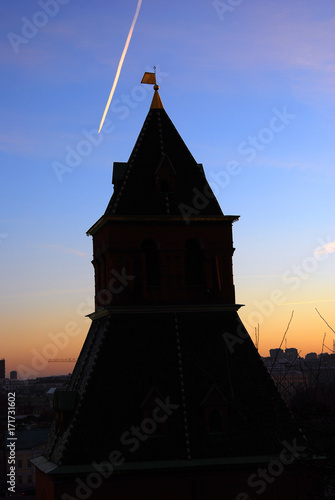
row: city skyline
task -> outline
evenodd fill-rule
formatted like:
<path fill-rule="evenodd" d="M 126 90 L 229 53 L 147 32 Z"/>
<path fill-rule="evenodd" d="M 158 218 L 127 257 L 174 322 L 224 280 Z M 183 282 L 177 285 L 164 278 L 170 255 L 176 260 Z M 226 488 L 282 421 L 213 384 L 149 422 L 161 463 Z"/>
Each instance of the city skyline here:
<path fill-rule="evenodd" d="M 294 369 L 294 362 L 301 360 L 312 360 L 310 359 L 320 360 L 320 357 L 326 357 L 330 354 L 335 354 L 335 352 L 332 348 L 330 353 L 326 348 L 323 352 L 318 353 L 314 352 L 309 352 L 304 356 L 300 356 L 300 350 L 294 346 L 285 348 L 281 347 L 270 348 L 268 354 L 260 357 L 263 359 L 268 361 L 270 358 L 274 364 L 281 359 L 286 359 L 287 355 L 291 363 L 290 369 Z M 10 373 L 6 368 L 5 373 L 6 376 L 2 378 L 2 380 L 6 379 L 14 384 L 23 382 L 17 378 L 17 372 L 13 370 Z M 25 379 L 25 381 L 30 380 L 43 379 L 57 377 L 66 377 L 71 376 L 71 372 L 69 373 L 50 374 L 29 379 Z M 52 362 L 59 363 L 76 363 L 77 359 L 75 358 L 55 358 Z M 0 359 L 0 361 L 5 361 L 4 359 Z"/>
<path fill-rule="evenodd" d="M 321 352 L 325 331 L 327 347 L 331 348 L 334 336 L 315 309 L 333 326 L 333 285 L 335 244 L 334 223 L 334 41 L 335 7 L 329 0 L 318 6 L 313 1 L 282 2 L 259 0 L 256 4 L 220 2 L 161 2 L 159 8 L 152 0 L 143 2 L 106 121 L 100 135 L 97 131 L 137 4 L 137 1 L 117 2 L 107 10 L 102 0 L 90 6 L 76 0 L 26 3 L 21 0 L 14 5 L 5 5 L 1 22 L 2 93 L 3 101 L 1 149 L 3 182 L 1 188 L 0 253 L 2 260 L 1 312 L 3 320 L 1 356 L 6 359 L 6 370 L 39 376 L 70 372 L 74 364 L 48 363 L 49 358 L 77 358 L 91 322 L 85 316 L 93 311 L 94 281 L 91 240 L 85 232 L 103 214 L 112 193 L 111 176 L 113 162 L 127 161 L 147 114 L 153 93 L 151 86 L 139 84 L 144 72 L 157 67 L 157 78 L 164 107 L 197 162 L 203 164 L 206 175 L 224 213 L 241 216 L 233 226 L 236 303 L 246 305 L 238 311 L 253 340 L 255 327 L 260 329 L 259 353 L 263 356 L 272 348 L 278 347 L 294 310 L 287 336 L 287 345 L 301 348 L 301 354 Z"/>

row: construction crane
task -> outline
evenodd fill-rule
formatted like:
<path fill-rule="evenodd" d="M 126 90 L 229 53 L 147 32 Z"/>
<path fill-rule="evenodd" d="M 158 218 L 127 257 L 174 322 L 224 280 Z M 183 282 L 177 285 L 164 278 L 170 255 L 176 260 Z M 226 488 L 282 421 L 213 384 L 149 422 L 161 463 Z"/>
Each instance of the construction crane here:
<path fill-rule="evenodd" d="M 53 359 L 48 359 L 48 363 L 53 362 L 64 362 L 73 363 L 77 361 L 77 359 L 75 358 L 55 358 Z"/>

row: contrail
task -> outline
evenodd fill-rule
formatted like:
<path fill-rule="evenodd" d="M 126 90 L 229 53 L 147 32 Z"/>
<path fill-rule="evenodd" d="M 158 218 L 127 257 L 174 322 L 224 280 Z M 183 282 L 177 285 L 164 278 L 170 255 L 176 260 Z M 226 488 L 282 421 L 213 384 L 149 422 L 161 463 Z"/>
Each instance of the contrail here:
<path fill-rule="evenodd" d="M 137 19 L 140 9 L 143 0 L 138 0 L 138 1 L 134 17 L 129 31 L 123 51 L 119 62 L 114 81 L 108 100 L 106 105 L 100 125 L 99 130 L 99 134 L 102 127 L 107 113 L 114 93 L 119 77 L 121 71 L 125 56 L 127 52 L 128 48 L 132 35 Z"/>

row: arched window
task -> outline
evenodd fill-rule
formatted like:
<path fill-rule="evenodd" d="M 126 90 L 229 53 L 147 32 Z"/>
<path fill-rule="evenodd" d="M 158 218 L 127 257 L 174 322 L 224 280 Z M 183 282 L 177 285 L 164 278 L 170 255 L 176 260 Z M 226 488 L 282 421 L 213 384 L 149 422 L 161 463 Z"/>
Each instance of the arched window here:
<path fill-rule="evenodd" d="M 160 257 L 157 242 L 151 239 L 147 239 L 141 243 L 141 250 L 144 255 L 143 264 L 144 265 L 143 274 L 144 274 L 147 286 L 155 286 L 160 285 L 161 279 L 161 272 Z"/>
<path fill-rule="evenodd" d="M 196 239 L 192 239 L 187 241 L 185 246 L 186 250 L 185 259 L 185 270 L 186 284 L 190 286 L 199 286 L 204 284 L 203 260 L 202 251 L 200 244 Z"/>

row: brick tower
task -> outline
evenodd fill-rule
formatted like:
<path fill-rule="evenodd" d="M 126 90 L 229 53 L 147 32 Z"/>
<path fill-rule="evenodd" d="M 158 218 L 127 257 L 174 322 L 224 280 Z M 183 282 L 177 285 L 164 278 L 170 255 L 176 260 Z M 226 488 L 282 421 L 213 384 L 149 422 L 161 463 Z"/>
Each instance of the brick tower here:
<path fill-rule="evenodd" d="M 238 216 L 224 215 L 206 179 L 203 167 L 195 161 L 167 114 L 155 85 L 151 106 L 128 162 L 114 163 L 113 176 L 114 192 L 104 214 L 87 232 L 93 237 L 93 264 L 95 272 L 95 310 L 90 316 L 92 323 L 66 392 L 56 392 L 54 404 L 56 415 L 43 455 L 33 460 L 37 470 L 37 500 L 63 500 L 86 498 L 103 500 L 214 499 L 260 498 L 261 486 L 265 484 L 265 498 L 271 498 L 271 491 L 285 492 L 277 498 L 290 499 L 288 486 L 303 449 L 303 440 L 238 315 L 239 306 L 235 302 L 232 265 L 233 252 L 232 225 Z M 275 456 L 277 460 L 269 479 L 257 479 L 257 470 L 273 462 Z M 301 446 L 292 461 L 294 446 Z M 248 483 L 255 472 L 254 484 Z M 290 466 L 290 476 L 284 471 Z"/>

